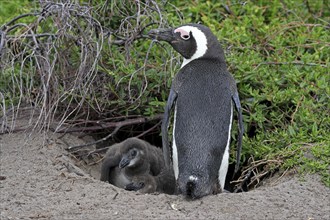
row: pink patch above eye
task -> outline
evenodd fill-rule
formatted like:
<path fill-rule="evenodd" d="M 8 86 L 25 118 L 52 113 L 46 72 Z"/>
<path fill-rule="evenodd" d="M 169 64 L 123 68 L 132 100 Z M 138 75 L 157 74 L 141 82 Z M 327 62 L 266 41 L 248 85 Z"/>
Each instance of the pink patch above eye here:
<path fill-rule="evenodd" d="M 174 33 L 178 33 L 179 31 L 181 38 L 187 38 L 188 37 L 189 39 L 189 33 L 186 31 L 182 29 L 178 28 L 179 29 L 175 29 L 174 32 Z"/>

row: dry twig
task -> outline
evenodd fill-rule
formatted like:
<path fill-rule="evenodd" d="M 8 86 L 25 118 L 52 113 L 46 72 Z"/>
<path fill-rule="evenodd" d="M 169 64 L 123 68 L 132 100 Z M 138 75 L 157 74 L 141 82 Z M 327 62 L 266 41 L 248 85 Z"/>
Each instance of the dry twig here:
<path fill-rule="evenodd" d="M 39 11 L 19 15 L 0 27 L 0 66 L 1 72 L 0 77 L 1 81 L 10 82 L 8 86 L 4 86 L 5 91 L 0 91 L 0 132 L 4 133 L 19 130 L 14 123 L 18 116 L 18 110 L 25 106 L 39 108 L 39 112 L 31 113 L 30 117 L 37 116 L 33 129 L 44 129 L 48 130 L 54 121 L 58 122 L 55 131 L 63 131 L 63 125 L 67 125 L 69 120 L 73 125 L 79 120 L 110 118 L 120 114 L 119 110 L 127 106 L 122 106 L 117 109 L 109 109 L 108 101 L 121 99 L 130 106 L 138 102 L 147 89 L 148 81 L 145 73 L 147 64 L 148 54 L 142 67 L 137 67 L 137 71 L 132 73 L 126 73 L 130 79 L 128 86 L 128 100 L 118 96 L 115 91 L 103 91 L 102 84 L 116 86 L 109 75 L 104 75 L 101 81 L 99 69 L 101 54 L 107 41 L 110 46 L 115 45 L 123 47 L 126 52 L 126 62 L 130 62 L 130 52 L 134 41 L 145 37 L 143 32 L 148 26 L 157 24 L 160 28 L 166 25 L 166 20 L 162 15 L 161 8 L 155 0 L 145 2 L 139 1 L 112 1 L 111 6 L 106 2 L 100 5 L 90 6 L 79 5 L 74 1 L 61 0 L 57 1 L 51 0 L 41 0 Z M 132 80 L 138 81 L 142 74 L 142 83 L 138 93 L 132 84 Z M 115 26 L 109 26 L 110 20 L 116 20 L 121 21 Z M 88 131 L 99 130 L 99 126 L 92 126 Z M 106 125 L 102 128 L 113 127 L 113 125 Z M 152 43 L 147 53 L 149 54 Z M 67 132 L 75 132 L 68 129 Z M 71 128 L 78 130 L 82 128 Z"/>

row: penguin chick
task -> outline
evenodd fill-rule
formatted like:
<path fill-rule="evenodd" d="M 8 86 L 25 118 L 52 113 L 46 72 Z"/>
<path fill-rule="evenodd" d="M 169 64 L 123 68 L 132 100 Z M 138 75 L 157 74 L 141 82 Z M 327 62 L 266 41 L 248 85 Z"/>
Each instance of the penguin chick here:
<path fill-rule="evenodd" d="M 138 178 L 138 176 L 148 175 L 153 176 L 160 174 L 161 170 L 164 166 L 164 161 L 161 150 L 158 148 L 149 144 L 148 142 L 141 140 L 137 138 L 129 138 L 124 141 L 120 143 L 114 145 L 110 147 L 106 154 L 103 162 L 101 168 L 101 181 L 108 182 L 116 186 L 121 188 L 125 188 L 129 184 L 131 184 L 134 178 Z M 156 183 L 155 186 L 156 189 Z"/>
<path fill-rule="evenodd" d="M 121 188 L 125 188 L 126 185 L 131 183 L 135 176 L 146 175 L 146 174 L 150 175 L 150 164 L 147 157 L 146 156 L 145 150 L 138 147 L 133 147 L 128 150 L 128 151 L 123 153 L 122 156 L 121 160 L 119 163 L 118 167 L 115 167 L 115 169 L 110 169 L 109 178 L 109 183 Z"/>
<path fill-rule="evenodd" d="M 162 126 L 162 140 L 165 163 L 168 167 L 172 163 L 177 184 L 177 192 L 185 195 L 189 198 L 196 199 L 207 195 L 219 193 L 223 190 L 229 164 L 229 150 L 232 120 L 233 116 L 233 102 L 237 110 L 238 116 L 239 132 L 235 172 L 239 167 L 243 128 L 242 113 L 235 80 L 227 70 L 224 53 L 215 35 L 206 26 L 199 24 L 188 24 L 173 28 L 152 30 L 147 34 L 154 39 L 167 42 L 179 53 L 183 56 L 183 64 L 173 80 L 164 115 Z M 168 130 L 170 114 L 173 107 L 174 113 L 172 146 L 169 150 L 168 137 Z"/>

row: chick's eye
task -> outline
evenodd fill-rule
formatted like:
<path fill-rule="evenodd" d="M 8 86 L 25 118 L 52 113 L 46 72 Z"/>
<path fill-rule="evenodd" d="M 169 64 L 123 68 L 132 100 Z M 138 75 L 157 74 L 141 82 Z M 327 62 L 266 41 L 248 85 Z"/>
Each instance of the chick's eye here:
<path fill-rule="evenodd" d="M 137 155 L 137 151 L 136 150 L 132 150 L 131 152 L 131 156 L 136 156 Z"/>

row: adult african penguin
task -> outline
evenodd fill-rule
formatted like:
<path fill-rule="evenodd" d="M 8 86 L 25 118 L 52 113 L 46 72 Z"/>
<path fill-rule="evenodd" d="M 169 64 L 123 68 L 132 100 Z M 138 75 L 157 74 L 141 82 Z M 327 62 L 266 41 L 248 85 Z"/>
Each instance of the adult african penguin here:
<path fill-rule="evenodd" d="M 172 152 L 172 163 L 176 180 L 178 193 L 183 194 L 192 199 L 198 198 L 223 191 L 229 163 L 229 150 L 231 130 L 233 115 L 233 102 L 238 112 L 239 133 L 237 151 L 237 159 L 235 171 L 237 171 L 239 166 L 243 127 L 242 116 L 240 102 L 235 81 L 233 77 L 227 70 L 224 53 L 216 37 L 207 26 L 199 24 L 188 24 L 173 28 L 152 30 L 147 34 L 154 39 L 167 42 L 178 52 L 183 56 L 183 64 L 173 80 L 164 115 L 162 126 L 163 152 L 166 166 L 170 166 L 171 161 L 170 152 Z M 171 151 L 168 142 L 168 129 L 171 110 L 174 105 L 173 139 Z"/>

